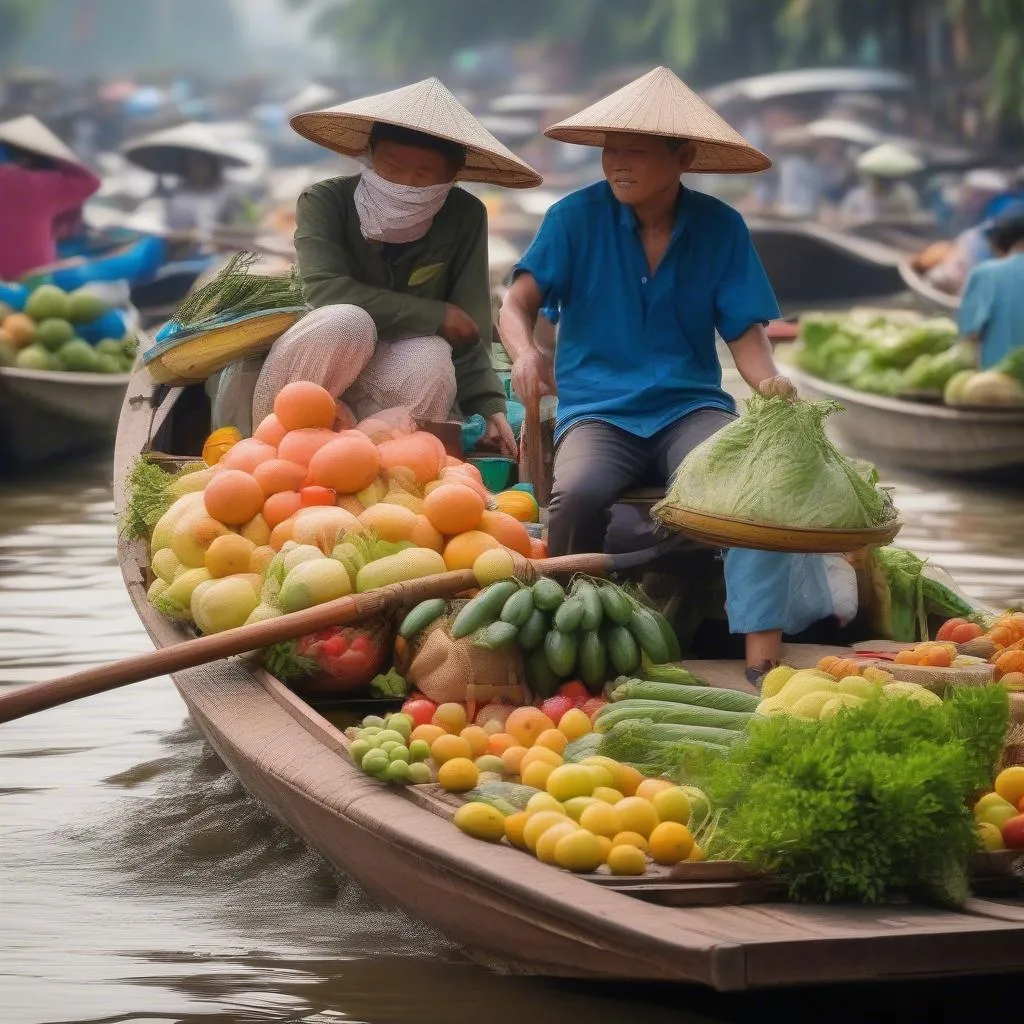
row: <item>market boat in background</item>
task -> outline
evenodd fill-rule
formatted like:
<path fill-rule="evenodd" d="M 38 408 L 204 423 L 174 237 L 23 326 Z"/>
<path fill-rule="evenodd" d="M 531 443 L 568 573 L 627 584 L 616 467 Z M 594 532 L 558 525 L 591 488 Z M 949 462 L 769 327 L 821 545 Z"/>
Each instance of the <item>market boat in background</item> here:
<path fill-rule="evenodd" d="M 931 284 L 918 269 L 916 263 L 917 256 L 906 256 L 900 260 L 898 267 L 900 276 L 906 287 L 925 308 L 949 313 L 954 312 L 959 308 L 960 296 L 942 290 Z"/>
<path fill-rule="evenodd" d="M 788 365 L 785 371 L 794 381 L 802 397 L 812 399 L 831 399 L 841 403 L 845 411 L 829 420 L 829 428 L 846 452 L 879 461 L 882 465 L 957 475 L 986 476 L 1021 481 L 1020 471 L 1024 468 L 1024 408 L 963 409 L 871 394 L 829 382 Z"/>
<path fill-rule="evenodd" d="M 698 983 L 724 991 L 773 986 L 1006 971 L 1024 968 L 1024 912 L 1012 904 L 978 899 L 958 913 L 912 905 L 873 908 L 750 903 L 767 896 L 765 879 L 736 878 L 737 865 L 709 863 L 683 866 L 689 877 L 651 876 L 629 880 L 599 875 L 572 875 L 503 845 L 485 845 L 451 826 L 452 808 L 433 786 L 390 787 L 363 774 L 347 754 L 349 741 L 327 718 L 250 660 L 239 659 L 175 673 L 173 679 L 196 724 L 243 785 L 265 806 L 377 898 L 403 908 L 494 963 L 543 975 Z M 119 425 L 115 458 L 115 506 L 125 510 L 127 481 L 136 458 L 148 449 L 187 456 L 200 450 L 205 427 L 202 388 L 158 388 L 141 367 L 132 375 Z M 118 555 L 128 592 L 147 631 L 159 648 L 190 637 L 190 628 L 160 615 L 147 599 L 149 553 L 146 542 L 121 538 Z M 689 667 L 717 685 L 745 686 L 739 663 L 694 662 Z M 793 665 L 813 665 L 828 649 L 789 647 L 784 658 Z M 707 881 L 723 870 L 732 873 L 727 881 Z"/>
<path fill-rule="evenodd" d="M 81 454 L 113 443 L 129 375 L 22 369 L 13 367 L 0 367 L 0 467 L 23 470 L 45 461 Z"/>

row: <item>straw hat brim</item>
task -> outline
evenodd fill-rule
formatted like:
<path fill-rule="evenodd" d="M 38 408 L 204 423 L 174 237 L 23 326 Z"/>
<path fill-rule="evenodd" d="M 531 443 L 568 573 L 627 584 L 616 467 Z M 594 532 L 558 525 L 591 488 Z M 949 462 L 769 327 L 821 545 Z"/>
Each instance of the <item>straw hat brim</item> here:
<path fill-rule="evenodd" d="M 0 143 L 10 145 L 40 156 L 88 170 L 71 149 L 64 144 L 57 136 L 40 121 L 32 115 L 25 115 L 0 123 Z"/>
<path fill-rule="evenodd" d="M 146 170 L 157 174 L 182 175 L 188 153 L 199 153 L 215 158 L 225 167 L 249 167 L 249 161 L 220 142 L 210 137 L 197 125 L 180 125 L 173 128 L 163 130 L 129 141 L 122 146 L 121 152 L 125 159 Z"/>
<path fill-rule="evenodd" d="M 414 85 L 346 103 L 327 109 L 296 114 L 290 118 L 291 127 L 301 136 L 336 153 L 355 158 L 367 155 L 371 130 L 375 123 L 382 123 L 422 132 L 464 147 L 467 155 L 466 163 L 455 178 L 462 181 L 487 183 L 512 188 L 530 188 L 542 183 L 542 176 L 517 157 L 498 140 L 435 78 Z"/>
<path fill-rule="evenodd" d="M 696 150 L 694 161 L 688 169 L 692 173 L 715 174 L 740 174 L 757 172 L 771 168 L 771 159 L 751 145 L 719 115 L 667 68 L 659 67 L 580 112 L 547 129 L 544 134 L 555 141 L 604 148 L 608 134 L 628 134 L 674 138 L 694 143 Z"/>

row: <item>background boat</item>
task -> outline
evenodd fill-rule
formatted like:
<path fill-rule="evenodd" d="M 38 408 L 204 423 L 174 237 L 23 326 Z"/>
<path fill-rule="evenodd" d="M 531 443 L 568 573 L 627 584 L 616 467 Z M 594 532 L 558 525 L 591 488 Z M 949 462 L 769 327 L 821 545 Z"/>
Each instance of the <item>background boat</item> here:
<path fill-rule="evenodd" d="M 959 308 L 959 296 L 943 291 L 932 284 L 915 268 L 913 256 L 906 256 L 898 263 L 898 268 L 901 279 L 912 294 L 917 302 L 927 308 L 947 313 L 954 312 Z"/>

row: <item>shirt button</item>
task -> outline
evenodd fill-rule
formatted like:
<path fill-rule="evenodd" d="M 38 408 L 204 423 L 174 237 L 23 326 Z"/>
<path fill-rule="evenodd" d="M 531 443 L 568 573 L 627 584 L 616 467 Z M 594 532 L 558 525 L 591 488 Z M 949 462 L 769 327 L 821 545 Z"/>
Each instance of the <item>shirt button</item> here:
<path fill-rule="evenodd" d="M 642 280 L 642 284 L 644 284 L 648 283 L 648 279 L 645 275 L 641 280 Z"/>

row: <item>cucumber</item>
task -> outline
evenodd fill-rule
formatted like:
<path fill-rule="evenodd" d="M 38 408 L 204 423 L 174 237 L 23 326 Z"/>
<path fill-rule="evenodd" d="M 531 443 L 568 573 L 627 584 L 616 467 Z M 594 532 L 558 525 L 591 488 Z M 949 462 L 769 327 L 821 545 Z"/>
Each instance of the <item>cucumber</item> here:
<path fill-rule="evenodd" d="M 606 732 L 620 721 L 637 721 L 648 719 L 653 723 L 713 727 L 738 732 L 744 728 L 752 717 L 752 712 L 735 712 L 670 701 L 639 699 L 628 699 L 607 705 L 596 715 L 595 728 L 601 732 Z"/>
<path fill-rule="evenodd" d="M 418 604 L 405 616 L 399 628 L 399 635 L 406 640 L 412 640 L 445 612 L 448 603 L 442 598 L 424 600 Z"/>
<path fill-rule="evenodd" d="M 657 622 L 653 615 L 648 609 L 641 607 L 636 607 L 628 627 L 641 649 L 650 659 L 653 664 L 662 664 L 670 660 L 669 651 Z"/>
<path fill-rule="evenodd" d="M 502 622 L 509 623 L 517 627 L 522 627 L 529 619 L 534 610 L 534 603 L 532 591 L 528 588 L 523 588 L 512 595 L 504 604 L 500 616 Z"/>
<path fill-rule="evenodd" d="M 519 628 L 518 643 L 522 650 L 531 651 L 541 646 L 549 627 L 547 617 L 541 610 L 535 608 L 524 625 Z"/>
<path fill-rule="evenodd" d="M 510 623 L 504 622 L 499 620 L 476 631 L 474 635 L 474 646 L 487 650 L 495 651 L 500 650 L 508 646 L 516 640 L 518 633 L 518 627 Z"/>
<path fill-rule="evenodd" d="M 520 588 L 516 581 L 501 581 L 493 584 L 483 590 L 463 607 L 454 620 L 451 630 L 452 639 L 460 639 L 497 620 L 504 605 L 508 598 Z"/>
<path fill-rule="evenodd" d="M 577 598 L 571 597 L 560 606 L 554 615 L 553 624 L 555 629 L 563 633 L 571 633 L 579 629 L 582 623 L 585 610 L 583 603 Z"/>
<path fill-rule="evenodd" d="M 543 611 L 554 611 L 565 601 L 565 594 L 563 588 L 555 581 L 546 577 L 541 577 L 532 586 L 533 597 L 535 606 Z"/>
<path fill-rule="evenodd" d="M 652 616 L 660 631 L 669 656 L 666 661 L 677 661 L 681 659 L 682 653 L 675 630 L 664 616 L 659 612 L 653 609 L 648 609 L 648 613 Z"/>
<path fill-rule="evenodd" d="M 547 662 L 553 674 L 564 679 L 571 675 L 576 662 L 578 642 L 575 635 L 555 628 L 549 631 L 545 638 L 543 650 L 546 656 Z"/>
<path fill-rule="evenodd" d="M 614 585 L 605 583 L 598 588 L 598 592 L 604 615 L 609 620 L 617 625 L 624 626 L 630 622 L 633 614 L 633 606 L 627 595 Z"/>
<path fill-rule="evenodd" d="M 590 630 L 583 633 L 578 652 L 579 674 L 581 681 L 593 691 L 602 685 L 606 679 L 608 656 L 600 634 L 595 630 Z"/>
<path fill-rule="evenodd" d="M 641 654 L 634 637 L 627 627 L 620 625 L 615 625 L 606 631 L 606 644 L 609 658 L 614 669 L 618 675 L 628 676 L 637 671 L 641 664 Z"/>
<path fill-rule="evenodd" d="M 586 631 L 597 631 L 600 627 L 604 616 L 602 603 L 596 587 L 588 581 L 580 580 L 573 589 L 573 597 L 577 599 L 582 603 L 584 610 L 581 623 L 581 628 Z"/>
<path fill-rule="evenodd" d="M 669 701 L 734 712 L 754 712 L 760 702 L 759 696 L 727 688 L 704 685 L 687 685 L 670 682 L 660 682 L 635 679 L 616 679 L 617 685 L 610 696 L 613 703 L 628 700 Z"/>
<path fill-rule="evenodd" d="M 546 698 L 554 695 L 561 681 L 552 670 L 549 664 L 544 647 L 538 647 L 530 653 L 526 659 L 526 672 L 527 682 L 532 693 L 537 697 Z"/>

